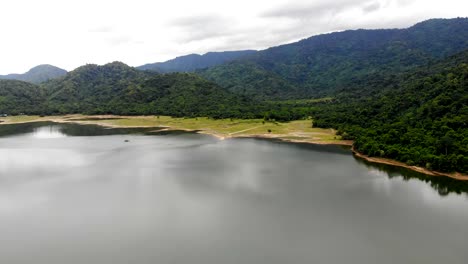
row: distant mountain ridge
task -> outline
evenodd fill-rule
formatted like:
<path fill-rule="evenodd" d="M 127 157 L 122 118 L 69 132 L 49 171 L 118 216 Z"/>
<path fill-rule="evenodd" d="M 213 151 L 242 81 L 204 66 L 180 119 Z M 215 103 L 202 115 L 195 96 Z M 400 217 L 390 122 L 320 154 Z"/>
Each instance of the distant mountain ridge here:
<path fill-rule="evenodd" d="M 452 19 L 432 19 L 418 23 L 411 27 L 404 29 L 354 30 L 318 35 L 293 43 L 270 48 L 256 53 L 250 56 L 206 69 L 197 71 L 200 75 L 233 92 L 261 99 L 276 99 L 299 98 L 322 97 L 339 90 L 347 88 L 349 84 L 357 79 L 365 80 L 369 75 L 382 71 L 389 73 L 398 73 L 420 66 L 456 53 L 468 48 L 468 18 L 456 18 Z"/>
<path fill-rule="evenodd" d="M 254 54 L 257 51 L 253 50 L 242 50 L 240 51 L 210 52 L 203 55 L 196 54 L 192 54 L 178 57 L 174 59 L 162 62 L 147 64 L 137 67 L 137 69 L 141 70 L 145 70 L 158 72 L 162 73 L 177 72 L 193 72 L 196 70 L 211 67 L 218 65 L 243 57 Z"/>
<path fill-rule="evenodd" d="M 37 84 L 39 83 L 64 76 L 68 72 L 65 70 L 52 65 L 45 64 L 34 67 L 27 72 L 22 74 L 16 74 L 0 75 L 0 79 L 18 80 Z"/>

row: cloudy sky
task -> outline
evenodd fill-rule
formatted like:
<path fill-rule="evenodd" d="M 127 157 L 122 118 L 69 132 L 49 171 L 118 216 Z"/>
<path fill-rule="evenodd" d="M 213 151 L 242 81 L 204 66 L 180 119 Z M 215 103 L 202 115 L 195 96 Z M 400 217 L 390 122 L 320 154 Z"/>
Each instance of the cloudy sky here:
<path fill-rule="evenodd" d="M 384 28 L 407 27 L 417 22 L 430 18 L 468 17 L 468 1 L 464 0 L 267 0 L 167 0 L 163 1 L 145 0 L 1 0 L 0 31 L 2 35 L 0 42 L 0 74 L 16 72 L 21 73 L 38 64 L 51 64 L 69 70 L 87 63 L 102 64 L 118 60 L 133 66 L 170 59 L 174 57 L 191 53 L 203 53 L 211 51 L 250 49 L 261 49 L 291 42 L 317 34 L 348 29 L 365 28 Z"/>

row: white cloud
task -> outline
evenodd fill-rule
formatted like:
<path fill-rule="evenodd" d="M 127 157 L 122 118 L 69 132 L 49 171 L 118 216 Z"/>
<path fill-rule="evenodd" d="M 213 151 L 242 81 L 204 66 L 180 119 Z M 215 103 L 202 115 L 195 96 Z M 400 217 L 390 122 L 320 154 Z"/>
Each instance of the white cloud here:
<path fill-rule="evenodd" d="M 182 0 L 161 1 L 147 0 L 68 0 L 3 0 L 1 5 L 0 28 L 2 35 L 0 42 L 0 74 L 15 72 L 24 72 L 35 65 L 48 63 L 70 70 L 86 63 L 103 64 L 112 61 L 119 60 L 134 66 L 152 62 L 161 61 L 189 53 L 203 53 L 211 51 L 246 49 L 261 49 L 295 41 L 313 35 L 332 31 L 359 28 L 383 28 L 406 27 L 425 19 L 437 17 L 468 17 L 468 2 L 461 0 L 432 1 L 428 0 L 281 0 L 256 1 L 248 0 L 228 1 L 200 0 L 196 1 Z"/>

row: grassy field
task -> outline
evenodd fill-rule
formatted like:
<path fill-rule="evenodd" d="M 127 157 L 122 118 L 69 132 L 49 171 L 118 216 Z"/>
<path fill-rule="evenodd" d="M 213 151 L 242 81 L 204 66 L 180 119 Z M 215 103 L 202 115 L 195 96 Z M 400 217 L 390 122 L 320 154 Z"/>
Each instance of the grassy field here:
<path fill-rule="evenodd" d="M 265 122 L 261 119 L 252 119 L 248 120 L 240 119 L 218 119 L 218 120 L 206 118 L 174 118 L 166 116 L 134 116 L 130 117 L 118 116 L 94 116 L 70 115 L 68 116 L 53 116 L 49 117 L 29 116 L 20 116 L 0 118 L 3 124 L 41 121 L 70 122 L 88 124 L 95 124 L 112 127 L 165 127 L 169 130 L 183 130 L 198 131 L 202 133 L 214 135 L 220 138 L 239 137 L 258 137 L 275 138 L 289 141 L 306 142 L 324 144 L 341 144 L 348 145 L 352 142 L 342 140 L 336 135 L 334 130 L 317 128 L 312 128 L 312 120 L 304 120 L 280 123 L 274 122 Z"/>
<path fill-rule="evenodd" d="M 16 116 L 2 117 L 1 116 L 0 121 L 3 121 L 5 123 L 16 123 L 33 122 L 38 121 L 42 118 L 38 116 L 30 116 L 22 115 L 20 116 Z"/>

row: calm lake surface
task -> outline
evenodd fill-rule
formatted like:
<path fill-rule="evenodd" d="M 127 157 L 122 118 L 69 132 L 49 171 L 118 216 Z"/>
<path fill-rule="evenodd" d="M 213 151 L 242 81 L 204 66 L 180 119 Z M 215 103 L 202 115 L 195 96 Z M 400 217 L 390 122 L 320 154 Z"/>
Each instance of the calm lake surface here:
<path fill-rule="evenodd" d="M 349 150 L 334 146 L 318 146 L 283 143 L 254 139 L 233 139 L 221 141 L 209 136 L 186 133 L 159 134 L 137 129 L 104 129 L 100 127 L 46 123 L 0 125 L 0 263 L 55 264 L 128 264 L 165 263 L 218 264 L 384 263 L 468 263 L 468 207 L 467 184 L 444 178 L 433 178 L 398 168 L 368 164 L 353 157 Z"/>

